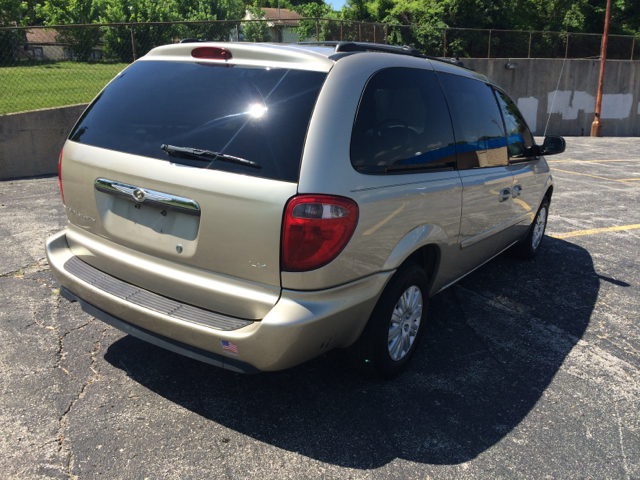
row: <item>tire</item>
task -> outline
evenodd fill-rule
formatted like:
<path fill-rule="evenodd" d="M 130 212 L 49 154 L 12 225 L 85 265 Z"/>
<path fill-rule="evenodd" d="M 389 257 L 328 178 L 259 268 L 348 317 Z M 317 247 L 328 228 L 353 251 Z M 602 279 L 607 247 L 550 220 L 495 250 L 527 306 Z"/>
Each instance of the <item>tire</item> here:
<path fill-rule="evenodd" d="M 429 282 L 424 270 L 415 264 L 411 263 L 400 268 L 393 276 L 386 287 L 376 305 L 363 332 L 358 340 L 351 348 L 351 358 L 360 372 L 372 379 L 391 379 L 404 371 L 414 354 L 424 330 L 428 303 Z M 394 325 L 393 333 L 398 335 L 394 340 L 389 340 Z M 401 310 L 405 310 L 405 316 L 400 317 L 396 314 Z"/>
<path fill-rule="evenodd" d="M 525 260 L 532 259 L 537 253 L 541 246 L 546 228 L 549 208 L 550 204 L 549 200 L 546 196 L 542 202 L 530 228 L 526 236 L 518 243 L 513 247 L 512 251 L 515 257 Z"/>

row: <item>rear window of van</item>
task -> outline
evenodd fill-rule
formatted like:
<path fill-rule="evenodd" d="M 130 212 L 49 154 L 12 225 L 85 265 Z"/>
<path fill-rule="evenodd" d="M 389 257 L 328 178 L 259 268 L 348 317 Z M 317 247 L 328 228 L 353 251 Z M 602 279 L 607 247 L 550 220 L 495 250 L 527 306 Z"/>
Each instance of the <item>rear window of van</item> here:
<path fill-rule="evenodd" d="M 74 142 L 201 168 L 208 168 L 290 182 L 297 182 L 303 146 L 311 114 L 327 73 L 277 68 L 257 68 L 160 61 L 138 61 L 118 75 L 87 109 L 68 137 Z M 167 153 L 167 146 L 191 149 L 205 154 Z"/>

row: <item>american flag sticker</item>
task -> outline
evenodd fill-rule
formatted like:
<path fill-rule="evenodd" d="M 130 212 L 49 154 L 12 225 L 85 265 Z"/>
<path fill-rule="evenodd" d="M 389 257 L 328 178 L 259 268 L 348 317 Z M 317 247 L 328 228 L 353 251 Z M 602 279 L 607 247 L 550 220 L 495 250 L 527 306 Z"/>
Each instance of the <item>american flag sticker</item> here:
<path fill-rule="evenodd" d="M 238 351 L 237 346 L 233 343 L 226 340 L 221 340 L 222 348 L 224 350 L 230 351 L 232 353 L 237 355 Z"/>

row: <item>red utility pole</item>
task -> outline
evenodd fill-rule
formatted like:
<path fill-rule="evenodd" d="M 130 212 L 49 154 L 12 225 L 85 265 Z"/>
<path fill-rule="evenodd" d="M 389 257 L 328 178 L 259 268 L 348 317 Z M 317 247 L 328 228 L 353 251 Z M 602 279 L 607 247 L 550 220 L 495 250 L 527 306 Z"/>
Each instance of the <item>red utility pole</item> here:
<path fill-rule="evenodd" d="M 607 4 L 605 18 L 604 32 L 602 41 L 601 56 L 601 63 L 598 88 L 596 104 L 595 118 L 591 126 L 591 137 L 601 137 L 602 125 L 600 119 L 602 100 L 607 50 L 608 36 L 611 6 L 611 0 L 607 0 Z"/>

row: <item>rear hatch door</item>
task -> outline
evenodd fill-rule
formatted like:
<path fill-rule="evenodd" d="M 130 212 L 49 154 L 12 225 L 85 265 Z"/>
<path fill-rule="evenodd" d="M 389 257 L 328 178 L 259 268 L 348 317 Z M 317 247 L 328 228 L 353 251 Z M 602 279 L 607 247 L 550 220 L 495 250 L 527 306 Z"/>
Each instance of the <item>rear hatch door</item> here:
<path fill-rule="evenodd" d="M 247 289 L 245 297 L 264 290 L 279 293 L 281 222 L 286 201 L 296 193 L 305 135 L 316 100 L 330 66 L 328 60 L 290 68 L 282 61 L 275 67 L 250 65 L 243 50 L 244 64 L 184 59 L 185 47 L 165 47 L 162 55 L 134 63 L 111 82 L 86 110 L 65 144 L 62 162 L 62 182 L 75 252 L 89 264 L 125 281 L 210 310 L 246 318 L 260 318 L 277 301 L 278 295 L 268 295 L 269 301 L 255 300 L 260 306 L 251 305 L 251 299 L 238 305 L 238 287 Z M 173 264 L 196 275 L 153 276 L 147 266 L 155 261 L 162 267 Z M 126 248 L 127 258 L 82 238 L 88 234 L 99 237 L 103 242 Z M 208 298 L 197 285 L 198 275 L 220 284 Z M 136 268 L 135 254 L 139 254 L 140 268 Z"/>

